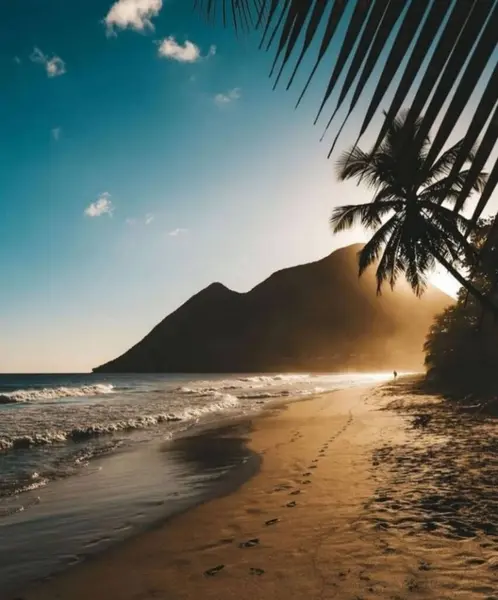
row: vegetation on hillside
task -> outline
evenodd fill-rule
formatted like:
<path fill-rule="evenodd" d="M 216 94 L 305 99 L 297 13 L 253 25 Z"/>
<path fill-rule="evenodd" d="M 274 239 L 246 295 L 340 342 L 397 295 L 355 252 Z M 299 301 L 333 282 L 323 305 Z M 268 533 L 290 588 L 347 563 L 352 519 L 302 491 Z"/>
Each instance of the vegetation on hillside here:
<path fill-rule="evenodd" d="M 420 295 L 435 264 L 440 263 L 463 285 L 456 304 L 437 318 L 426 342 L 427 366 L 432 378 L 458 381 L 475 389 L 477 384 L 498 377 L 498 335 L 498 216 L 477 225 L 498 183 L 498 161 L 495 150 L 498 134 L 498 55 L 496 51 L 496 33 L 498 26 L 498 3 L 494 0 L 322 0 L 194 0 L 196 7 L 212 20 L 218 19 L 238 32 L 260 30 L 262 47 L 274 53 L 271 75 L 276 85 L 285 79 L 288 90 L 298 80 L 297 71 L 305 71 L 305 84 L 296 102 L 300 103 L 319 68 L 329 70 L 315 122 L 328 111 L 325 132 L 337 123 L 331 154 L 347 121 L 354 115 L 358 135 L 354 146 L 339 162 L 339 178 L 362 181 L 375 191 L 372 203 L 339 207 L 331 219 L 336 232 L 358 223 L 374 233 L 359 257 L 360 274 L 377 260 L 377 284 L 379 292 L 384 281 L 393 286 L 400 275 L 405 275 L 416 294 Z M 385 107 L 385 119 L 378 128 L 376 142 L 371 152 L 365 153 L 357 147 L 364 132 L 376 126 L 375 115 Z M 472 192 L 480 194 L 469 220 L 461 214 Z M 447 149 L 451 134 L 463 123 L 465 135 L 457 144 Z M 469 108 L 473 109 L 465 124 L 461 118 Z M 400 112 L 410 97 L 409 112 Z M 489 175 L 482 173 L 487 163 L 491 165 Z"/>
<path fill-rule="evenodd" d="M 482 391 L 498 393 L 498 320 L 479 303 L 462 288 L 456 304 L 448 308 L 436 318 L 429 332 L 425 346 L 426 359 L 425 360 L 429 378 L 439 383 L 450 384 L 464 394 Z M 487 250 L 479 266 L 467 265 L 467 269 L 474 284 L 492 297 L 497 297 L 496 287 L 498 280 L 498 241 L 496 237 L 487 245 Z M 471 238 L 471 242 L 477 251 L 481 248 L 489 233 L 491 220 L 479 222 L 479 226 Z"/>

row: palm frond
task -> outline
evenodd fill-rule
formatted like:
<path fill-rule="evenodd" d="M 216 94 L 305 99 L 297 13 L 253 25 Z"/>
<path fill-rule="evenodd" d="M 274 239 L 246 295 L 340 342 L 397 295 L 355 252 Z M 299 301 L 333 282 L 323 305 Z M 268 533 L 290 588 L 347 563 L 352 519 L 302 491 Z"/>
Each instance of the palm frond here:
<path fill-rule="evenodd" d="M 490 12 L 487 3 L 480 0 L 475 0 L 470 3 L 456 2 L 454 12 L 460 11 L 465 20 L 455 41 L 455 29 L 448 30 L 448 40 L 447 47 L 450 51 L 445 62 L 443 72 L 436 72 L 437 82 L 432 82 L 428 89 L 433 92 L 428 105 L 425 110 L 420 132 L 422 138 L 429 133 L 439 113 L 452 91 L 456 81 L 463 70 L 465 61 L 469 55 L 469 50 L 473 48 L 475 41 L 479 38 L 480 30 L 484 27 L 483 35 L 481 41 L 489 39 L 489 46 L 496 46 L 495 36 L 489 36 L 489 23 L 485 25 Z M 479 54 L 478 47 L 471 55 L 470 63 L 474 66 L 473 76 L 476 72 L 475 67 L 481 64 L 486 68 L 489 55 L 487 51 L 485 57 Z M 468 88 L 460 88 L 453 98 L 457 98 L 459 104 L 463 103 L 462 109 L 470 95 Z M 453 103 L 452 117 L 455 123 L 460 115 Z M 498 9 L 495 3 L 494 16 L 498 19 Z M 498 23 L 493 23 L 493 14 L 490 20 L 495 29 Z M 428 90 L 421 85 L 420 90 Z M 462 79 L 467 79 L 464 72 Z M 414 114 L 419 117 L 420 112 Z M 424 102 L 421 106 L 423 110 Z"/>
<path fill-rule="evenodd" d="M 339 179 L 344 181 L 345 180 L 361 177 L 367 181 L 368 185 L 374 186 L 378 184 L 379 175 L 376 169 L 376 165 L 373 161 L 372 157 L 369 153 L 362 151 L 360 148 L 356 147 L 349 151 L 343 152 L 338 159 L 336 163 L 336 172 Z"/>
<path fill-rule="evenodd" d="M 449 178 L 456 176 L 467 159 L 467 153 L 480 136 L 495 107 L 498 76 L 497 61 L 498 0 L 352 0 L 352 7 L 344 0 L 194 0 L 195 6 L 211 20 L 219 20 L 239 32 L 259 29 L 268 49 L 274 53 L 274 75 L 278 82 L 288 67 L 292 71 L 288 86 L 295 85 L 296 68 L 303 68 L 305 55 L 309 61 L 311 74 L 300 96 L 308 91 L 310 82 L 318 67 L 328 61 L 330 76 L 318 107 L 318 115 L 324 111 L 329 100 L 335 100 L 329 114 L 335 114 L 350 92 L 352 99 L 346 120 L 353 116 L 358 125 L 358 138 L 376 123 L 375 116 L 383 103 L 388 105 L 386 123 L 380 125 L 377 148 L 385 137 L 390 123 L 411 95 L 411 118 L 415 119 L 426 112 L 419 134 L 422 140 L 434 125 L 444 106 L 448 106 L 435 132 L 434 141 L 428 153 L 428 163 L 432 163 L 443 149 L 472 94 L 477 94 L 477 107 Z M 485 135 L 476 150 L 476 156 L 489 158 L 494 143 Z M 484 208 L 497 184 L 496 177 L 490 176 L 478 210 Z M 462 203 L 483 165 L 469 172 L 468 190 L 462 189 Z M 367 85 L 374 70 L 380 72 L 373 93 Z M 487 85 L 478 85 L 488 67 L 493 72 Z M 360 101 L 368 92 L 370 98 L 366 104 Z M 404 63 L 404 69 L 399 80 L 399 66 Z M 454 210 L 461 210 L 461 204 L 457 202 Z M 336 45 L 340 52 L 331 52 Z"/>
<path fill-rule="evenodd" d="M 448 176 L 453 170 L 453 166 L 460 155 L 462 147 L 465 143 L 465 139 L 461 139 L 448 149 L 436 160 L 433 163 L 430 158 L 434 148 L 434 142 L 427 157 L 426 161 L 430 168 L 428 168 L 426 181 L 429 182 L 439 179 L 443 176 Z M 475 157 L 475 148 L 471 147 L 467 150 L 467 157 L 466 162 L 472 162 Z M 447 185 L 451 185 L 451 180 L 447 180 Z"/>
<path fill-rule="evenodd" d="M 325 105 L 333 92 L 358 39 L 362 30 L 368 22 L 372 4 L 366 7 L 364 3 L 360 0 L 356 0 L 356 5 L 348 23 L 346 33 L 343 39 L 339 54 L 334 62 L 334 68 L 332 72 L 315 120 L 317 122 Z"/>
<path fill-rule="evenodd" d="M 361 137 L 366 130 L 371 120 L 379 107 L 382 98 L 387 88 L 396 74 L 404 58 L 409 53 L 409 48 L 420 27 L 422 26 L 423 19 L 428 7 L 427 3 L 414 0 L 409 5 L 385 64 L 365 116 L 360 130 L 359 137 Z"/>
<path fill-rule="evenodd" d="M 334 233 L 338 233 L 349 229 L 355 225 L 360 224 L 367 229 L 377 229 L 382 223 L 382 219 L 386 217 L 389 213 L 399 208 L 399 202 L 395 201 L 386 201 L 379 204 L 374 204 L 370 203 L 355 205 L 347 205 L 336 207 L 333 211 L 330 221 Z"/>
<path fill-rule="evenodd" d="M 377 32 L 384 17 L 386 11 L 390 4 L 390 0 L 371 0 L 372 6 L 367 19 L 362 30 L 351 62 L 340 90 L 338 99 L 335 105 L 335 108 L 326 126 L 325 131 L 327 131 L 337 113 L 341 107 L 354 82 L 357 77 L 358 73 L 372 46 Z M 321 115 L 319 111 L 317 119 Z M 320 111 L 324 105 L 323 101 Z M 325 97 L 325 102 L 329 97 Z M 358 83 L 355 88 L 358 89 Z"/>
<path fill-rule="evenodd" d="M 399 216 L 395 215 L 385 222 L 365 245 L 359 253 L 358 257 L 359 267 L 359 275 L 361 276 L 369 266 L 378 260 L 382 248 L 386 245 L 389 238 L 394 232 L 400 221 Z"/>
<path fill-rule="evenodd" d="M 416 295 L 419 297 L 423 294 L 427 286 L 428 280 L 427 273 L 432 270 L 434 266 L 434 262 L 431 255 L 424 251 L 421 246 L 413 244 L 408 240 L 407 242 L 400 244 L 400 253 L 403 258 L 402 263 L 404 267 L 404 274 L 407 281 Z"/>
<path fill-rule="evenodd" d="M 392 290 L 393 289 L 398 278 L 404 269 L 404 265 L 402 261 L 398 256 L 399 246 L 402 234 L 402 229 L 398 228 L 389 239 L 384 248 L 383 254 L 380 260 L 376 271 L 377 287 L 377 294 L 380 295 L 382 291 L 382 287 L 385 282 L 388 282 Z"/>
<path fill-rule="evenodd" d="M 400 111 L 417 77 L 422 71 L 421 66 L 428 56 L 433 43 L 440 33 L 443 24 L 452 4 L 453 0 L 440 0 L 440 1 L 432 3 L 418 36 L 412 32 L 412 40 L 415 39 L 415 44 L 411 53 L 400 81 L 396 89 L 389 108 L 386 113 L 386 118 L 378 136 L 375 148 L 381 143 L 391 122 Z M 378 103 L 387 96 L 387 91 L 392 79 L 391 77 L 383 88 L 379 88 L 380 83 L 374 93 L 379 95 Z M 365 120 L 360 132 L 360 136 L 365 132 L 375 113 L 371 113 L 369 121 Z M 431 2 L 423 1 L 426 8 Z"/>
<path fill-rule="evenodd" d="M 481 172 L 495 146 L 498 139 L 498 103 L 494 112 L 485 134 L 477 150 L 464 186 L 463 186 L 458 200 L 455 205 L 455 210 L 460 211 L 469 193 L 473 187 L 476 179 Z M 489 198 L 496 185 L 496 181 L 493 182 L 490 176 L 483 194 L 487 193 Z M 481 213 L 476 209 L 474 216 L 476 221 Z M 498 159 L 493 167 L 498 168 Z M 486 203 L 481 203 L 483 209 Z"/>
<path fill-rule="evenodd" d="M 428 245 L 430 250 L 436 239 L 438 244 L 438 252 L 444 251 L 444 253 L 450 254 L 453 260 L 461 260 L 464 256 L 469 264 L 476 264 L 478 259 L 474 247 L 470 244 L 465 235 L 470 223 L 468 219 L 437 203 L 423 202 L 421 204 L 423 213 L 426 217 L 432 231 L 433 238 Z M 436 229 L 438 233 L 437 237 L 434 237 L 436 234 Z"/>
<path fill-rule="evenodd" d="M 469 230 L 470 231 L 477 222 L 483 211 L 487 203 L 490 199 L 492 192 L 498 184 L 498 160 L 494 166 L 489 176 L 486 184 L 473 215 L 471 223 Z"/>
<path fill-rule="evenodd" d="M 471 171 L 468 169 L 461 171 L 455 176 L 447 176 L 426 187 L 420 194 L 420 198 L 441 204 L 447 202 L 454 204 L 459 200 L 463 188 Z M 488 174 L 485 172 L 480 172 L 475 179 L 473 187 L 467 195 L 464 202 L 460 207 L 465 208 L 465 203 L 471 196 L 473 192 L 482 193 L 486 186 L 488 179 Z"/>

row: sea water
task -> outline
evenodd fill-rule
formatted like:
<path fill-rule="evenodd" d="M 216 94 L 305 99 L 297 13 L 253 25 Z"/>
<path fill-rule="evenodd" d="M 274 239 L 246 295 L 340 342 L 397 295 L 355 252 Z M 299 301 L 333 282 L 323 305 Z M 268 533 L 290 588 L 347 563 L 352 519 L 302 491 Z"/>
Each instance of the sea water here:
<path fill-rule="evenodd" d="M 0 375 L 0 596 L 35 578 L 43 577 L 139 530 L 145 525 L 186 508 L 203 498 L 211 486 L 228 473 L 244 467 L 251 455 L 238 438 L 228 435 L 223 438 L 223 453 L 209 454 L 209 439 L 182 445 L 177 442 L 212 424 L 218 424 L 229 418 L 249 416 L 282 399 L 295 399 L 383 380 L 386 374 L 351 374 L 152 375 Z"/>

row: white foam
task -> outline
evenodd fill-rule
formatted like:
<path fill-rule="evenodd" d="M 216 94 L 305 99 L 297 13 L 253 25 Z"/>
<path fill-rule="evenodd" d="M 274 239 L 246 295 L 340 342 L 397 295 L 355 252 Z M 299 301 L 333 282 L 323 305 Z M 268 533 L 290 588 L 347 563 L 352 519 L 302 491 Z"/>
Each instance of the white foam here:
<path fill-rule="evenodd" d="M 285 397 L 289 396 L 291 392 L 288 390 L 283 390 L 278 392 L 263 392 L 257 393 L 259 392 L 241 394 L 239 397 L 242 399 L 250 400 L 255 399 L 269 399 L 274 398 Z"/>
<path fill-rule="evenodd" d="M 209 396 L 221 391 L 232 391 L 237 390 L 242 393 L 236 394 L 240 397 L 250 397 L 248 396 L 243 396 L 243 390 L 262 390 L 261 394 L 265 393 L 264 388 L 274 388 L 287 384 L 292 385 L 302 383 L 302 384 L 309 383 L 313 376 L 309 374 L 278 374 L 274 375 L 256 375 L 252 376 L 236 377 L 232 379 L 204 380 L 193 382 L 186 386 L 179 387 L 177 391 L 186 395 Z M 282 394 L 276 392 L 274 396 L 286 395 L 286 391 Z"/>
<path fill-rule="evenodd" d="M 244 377 L 239 380 L 245 382 L 249 382 L 269 384 L 269 385 L 278 383 L 279 385 L 283 382 L 290 382 L 294 383 L 307 381 L 311 378 L 311 374 L 278 374 L 274 375 L 264 375 Z"/>
<path fill-rule="evenodd" d="M 61 398 L 95 396 L 109 394 L 113 392 L 114 386 L 110 384 L 97 384 L 93 385 L 86 385 L 78 387 L 61 387 L 20 390 L 12 392 L 0 394 L 0 404 L 31 402 L 36 401 L 44 401 L 55 400 Z"/>
<path fill-rule="evenodd" d="M 18 449 L 62 443 L 69 441 L 81 441 L 92 438 L 117 433 L 150 428 L 164 423 L 197 419 L 209 413 L 220 413 L 236 409 L 239 405 L 238 397 L 214 391 L 211 395 L 216 399 L 212 403 L 196 406 L 190 406 L 175 413 L 161 413 L 138 416 L 106 423 L 97 423 L 83 427 L 76 427 L 68 431 L 46 431 L 28 435 L 19 435 L 9 439 L 0 439 L 0 450 Z"/>
<path fill-rule="evenodd" d="M 220 392 L 214 392 L 210 395 L 218 399 L 215 401 L 205 405 L 187 407 L 178 415 L 180 420 L 195 419 L 210 413 L 224 412 L 238 408 L 240 405 L 239 399 L 231 394 L 224 394 Z"/>

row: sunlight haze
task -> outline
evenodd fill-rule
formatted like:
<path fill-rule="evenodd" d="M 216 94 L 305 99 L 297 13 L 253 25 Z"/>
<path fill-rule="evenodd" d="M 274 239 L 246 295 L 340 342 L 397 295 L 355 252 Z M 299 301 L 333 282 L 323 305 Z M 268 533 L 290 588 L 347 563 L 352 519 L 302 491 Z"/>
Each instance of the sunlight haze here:
<path fill-rule="evenodd" d="M 1 181 L 0 260 L 4 284 L 0 300 L 0 372 L 83 371 L 123 351 L 197 291 L 217 280 L 236 291 L 246 291 L 276 270 L 324 257 L 340 246 L 367 239 L 362 231 L 333 236 L 328 223 L 334 205 L 370 200 L 370 190 L 335 181 L 334 160 L 326 158 L 331 135 L 319 143 L 325 122 L 313 127 L 320 84 L 313 88 L 297 111 L 293 110 L 297 92 L 272 91 L 268 78 L 271 56 L 257 50 L 257 38 L 237 40 L 232 31 L 210 26 L 192 12 L 189 2 L 160 2 L 145 15 L 110 10 L 105 2 L 94 0 L 82 3 L 76 22 L 72 18 L 72 2 L 50 2 L 42 7 L 33 0 L 9 3 L 2 27 L 2 56 L 0 67 L 5 85 L 0 104 L 3 117 L 0 156 L 4 168 Z M 454 296 L 457 288 L 450 276 L 439 272 L 432 280 L 442 289 Z M 346 126 L 341 147 L 351 143 Z M 372 143 L 372 136 L 365 135 L 363 144 Z M 305 75 L 299 72 L 296 91 Z M 37 16 L 25 23 L 27 12 Z"/>

